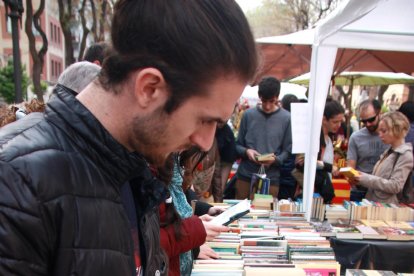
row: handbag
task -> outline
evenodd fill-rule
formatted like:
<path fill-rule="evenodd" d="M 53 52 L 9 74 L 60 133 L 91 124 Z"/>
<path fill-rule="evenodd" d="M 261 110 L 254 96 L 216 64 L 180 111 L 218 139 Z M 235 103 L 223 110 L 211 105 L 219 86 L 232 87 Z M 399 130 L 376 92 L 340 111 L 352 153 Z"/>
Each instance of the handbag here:
<path fill-rule="evenodd" d="M 397 198 L 399 202 L 399 203 L 410 204 L 414 202 L 414 196 L 412 180 L 412 174 L 413 172 L 411 171 L 408 176 L 401 191 L 397 194 Z M 394 171 L 395 166 L 400 156 L 400 153 L 390 150 L 390 153 L 395 152 L 397 155 L 393 165 L 392 171 Z"/>
<path fill-rule="evenodd" d="M 253 173 L 251 178 L 250 187 L 250 199 L 253 200 L 254 198 L 254 194 L 269 194 L 270 184 L 270 179 L 266 177 L 265 168 L 263 164 L 259 169 L 258 173 Z"/>

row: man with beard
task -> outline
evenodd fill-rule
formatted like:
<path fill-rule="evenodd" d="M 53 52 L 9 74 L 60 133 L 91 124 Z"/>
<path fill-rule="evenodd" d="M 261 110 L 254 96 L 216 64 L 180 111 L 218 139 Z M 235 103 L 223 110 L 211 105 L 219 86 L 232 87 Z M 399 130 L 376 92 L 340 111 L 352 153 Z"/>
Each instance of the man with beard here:
<path fill-rule="evenodd" d="M 381 104 L 376 100 L 366 100 L 361 102 L 359 108 L 360 120 L 364 125 L 365 127 L 353 133 L 350 138 L 347 154 L 347 165 L 358 170 L 368 174 L 372 173 L 374 166 L 379 159 L 381 154 L 389 147 L 383 143 L 378 135 L 377 130 L 380 119 Z M 361 201 L 365 196 L 367 190 L 359 186 L 357 186 L 351 190 L 351 201 Z"/>
<path fill-rule="evenodd" d="M 166 275 L 168 270 L 159 245 L 159 224 L 156 207 L 165 199 L 164 184 L 153 177 L 148 165 L 161 166 L 171 152 L 179 152 L 194 145 L 205 151 L 212 146 L 217 122 L 226 122 L 245 86 L 254 77 L 257 67 L 257 54 L 254 39 L 245 16 L 234 0 L 207 1 L 201 0 L 184 1 L 174 0 L 120 0 L 115 4 L 111 30 L 112 50 L 104 61 L 99 77 L 76 96 L 63 86 L 57 85 L 44 113 L 33 113 L 0 129 L 0 275 L 135 275 Z M 120 194 L 121 186 L 128 181 L 135 200 L 137 233 L 131 235 L 129 222 Z"/>

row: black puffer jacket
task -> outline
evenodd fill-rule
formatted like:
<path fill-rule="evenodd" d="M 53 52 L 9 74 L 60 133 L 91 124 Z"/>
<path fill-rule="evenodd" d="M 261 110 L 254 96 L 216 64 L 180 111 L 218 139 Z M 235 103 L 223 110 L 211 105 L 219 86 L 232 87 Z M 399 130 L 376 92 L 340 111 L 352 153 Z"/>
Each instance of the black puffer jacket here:
<path fill-rule="evenodd" d="M 6 126 L 0 129 L 0 275 L 129 275 L 134 275 L 135 269 L 130 228 L 120 197 L 120 186 L 131 179 L 136 179 L 130 183 L 136 185 L 134 190 L 136 201 L 145 203 L 147 214 L 140 210 L 139 224 L 141 253 L 145 267 L 145 275 L 162 275 L 167 273 L 165 259 L 159 247 L 159 222 L 154 210 L 163 198 L 159 182 L 152 178 L 146 163 L 138 154 L 130 153 L 109 134 L 89 111 L 62 86 L 57 86 L 53 98 L 48 104 L 45 114 L 31 114 L 15 123 Z"/>

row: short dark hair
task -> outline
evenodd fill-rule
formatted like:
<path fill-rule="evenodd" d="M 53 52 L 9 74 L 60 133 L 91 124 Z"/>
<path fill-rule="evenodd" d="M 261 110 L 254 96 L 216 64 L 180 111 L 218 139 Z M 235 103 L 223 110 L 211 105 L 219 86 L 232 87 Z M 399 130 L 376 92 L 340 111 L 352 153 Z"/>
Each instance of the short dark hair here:
<path fill-rule="evenodd" d="M 170 90 L 171 95 L 165 106 L 165 112 L 170 113 L 189 97 L 206 92 L 206 87 L 213 80 L 226 73 L 233 73 L 242 80 L 249 81 L 254 78 L 258 65 L 258 58 L 254 38 L 246 18 L 240 8 L 234 0 L 209 1 L 201 0 L 184 1 L 174 0 L 166 1 L 162 0 L 142 1 L 120 0 L 115 4 L 111 32 L 113 49 L 104 62 L 100 77 L 100 83 L 106 89 L 119 93 L 118 86 L 124 82 L 132 71 L 148 67 L 157 68 L 163 75 Z"/>
<path fill-rule="evenodd" d="M 273 77 L 265 77 L 260 81 L 258 90 L 258 94 L 259 98 L 268 99 L 275 97 L 279 97 L 281 85 L 279 80 Z"/>
<path fill-rule="evenodd" d="M 291 103 L 295 103 L 300 101 L 299 100 L 296 95 L 290 94 L 286 94 L 282 99 L 281 101 L 282 107 L 286 110 L 290 112 L 291 110 Z"/>
<path fill-rule="evenodd" d="M 367 99 L 360 103 L 359 108 L 360 112 L 361 110 L 365 110 L 368 106 L 372 106 L 375 112 L 375 113 L 379 114 L 381 111 L 381 105 L 379 101 L 375 99 Z"/>
<path fill-rule="evenodd" d="M 345 112 L 345 110 L 342 105 L 338 102 L 337 101 L 328 99 L 326 102 L 324 111 L 323 116 L 328 120 L 334 117 L 339 114 L 344 114 Z"/>
<path fill-rule="evenodd" d="M 414 122 L 414 102 L 412 101 L 405 101 L 400 107 L 398 111 L 402 113 L 407 117 L 410 122 L 410 123 Z"/>
<path fill-rule="evenodd" d="M 84 55 L 84 56 L 83 60 L 86 61 L 92 62 L 97 61 L 99 61 L 102 66 L 103 62 L 106 52 L 109 47 L 107 46 L 109 45 L 104 42 L 101 42 L 93 44 L 92 45 L 88 47 Z"/>

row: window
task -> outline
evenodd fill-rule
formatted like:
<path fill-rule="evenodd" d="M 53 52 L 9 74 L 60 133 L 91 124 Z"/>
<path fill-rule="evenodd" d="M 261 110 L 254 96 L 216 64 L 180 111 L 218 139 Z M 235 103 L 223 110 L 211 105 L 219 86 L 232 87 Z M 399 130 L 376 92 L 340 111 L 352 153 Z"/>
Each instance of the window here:
<path fill-rule="evenodd" d="M 50 31 L 51 41 L 55 40 L 54 39 L 53 28 L 53 23 L 50 23 Z"/>
<path fill-rule="evenodd" d="M 57 28 L 58 32 L 57 35 L 58 41 L 59 46 L 61 43 L 61 36 L 60 27 Z"/>
<path fill-rule="evenodd" d="M 55 61 L 51 60 L 51 77 L 54 78 L 55 74 L 55 69 L 54 62 Z"/>
<path fill-rule="evenodd" d="M 57 40 L 57 29 L 56 25 L 53 25 L 54 31 L 54 42 L 58 41 Z"/>

